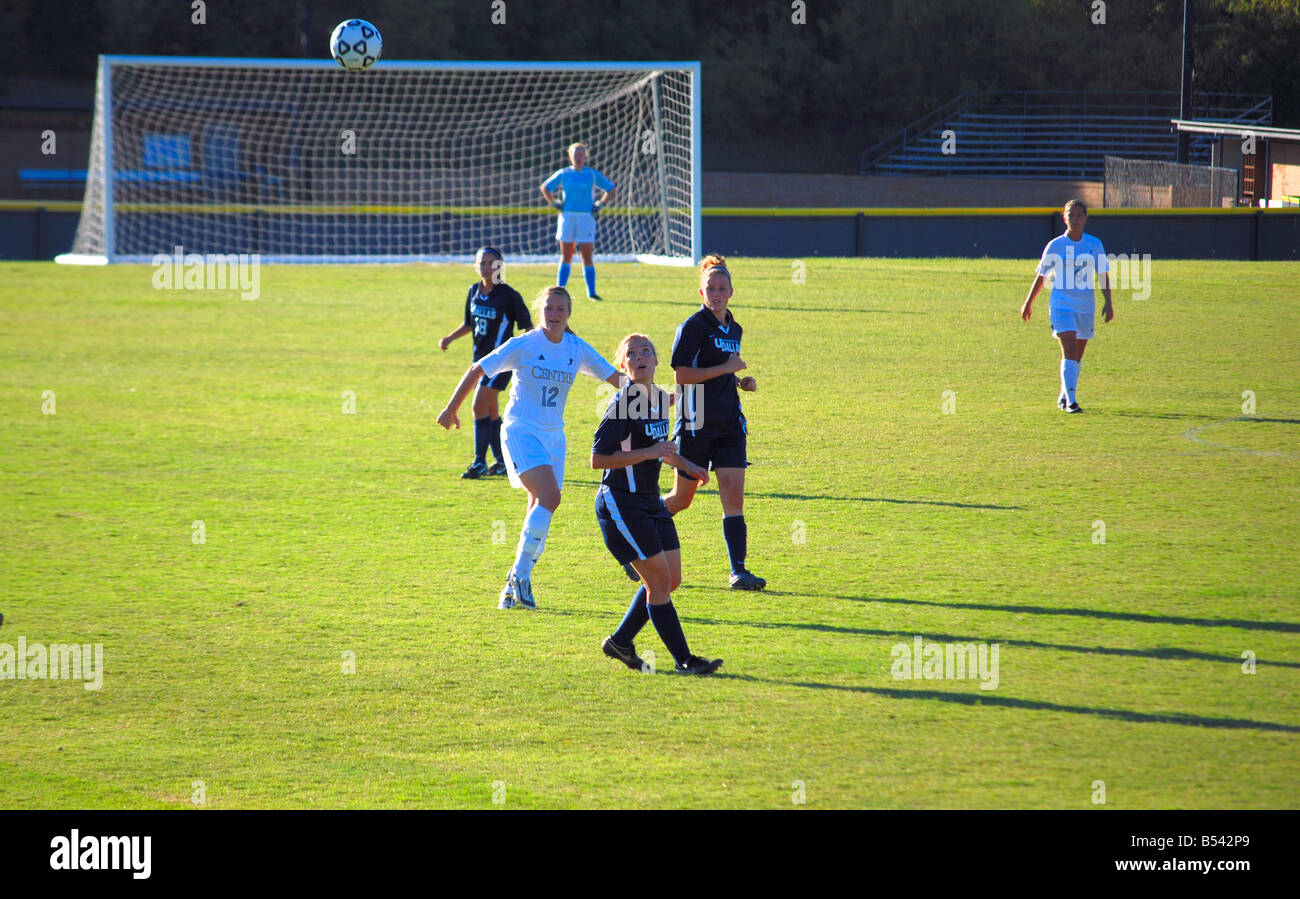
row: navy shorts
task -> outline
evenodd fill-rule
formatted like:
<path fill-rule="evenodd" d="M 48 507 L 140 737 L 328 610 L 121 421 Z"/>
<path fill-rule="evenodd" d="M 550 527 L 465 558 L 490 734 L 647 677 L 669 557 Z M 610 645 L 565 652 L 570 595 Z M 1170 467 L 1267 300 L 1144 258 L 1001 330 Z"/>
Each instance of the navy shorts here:
<path fill-rule="evenodd" d="M 729 435 L 718 437 L 681 434 L 677 439 L 678 452 L 689 461 L 711 471 L 721 468 L 746 468 L 749 464 L 746 453 L 747 435 L 741 430 Z M 679 472 L 678 477 L 689 477 Z"/>
<path fill-rule="evenodd" d="M 492 378 L 485 376 L 479 381 L 479 386 L 483 387 L 487 387 L 501 391 L 506 389 L 510 381 L 512 372 L 507 370 Z"/>
<path fill-rule="evenodd" d="M 595 505 L 596 513 L 607 548 L 621 565 L 633 560 L 651 558 L 663 551 L 679 549 L 680 543 L 673 520 L 661 499 L 656 498 L 652 505 L 643 498 L 602 486 L 597 492 Z"/>

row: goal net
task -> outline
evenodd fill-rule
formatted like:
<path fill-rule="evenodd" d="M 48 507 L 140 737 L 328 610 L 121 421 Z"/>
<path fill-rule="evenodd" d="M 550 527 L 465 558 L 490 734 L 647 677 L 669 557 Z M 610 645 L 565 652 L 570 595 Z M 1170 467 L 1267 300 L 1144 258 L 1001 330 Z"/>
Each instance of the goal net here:
<path fill-rule="evenodd" d="M 1155 208 L 1208 207 L 1231 207 L 1237 204 L 1237 172 L 1233 169 L 1106 156 L 1103 206 L 1108 207 Z"/>
<path fill-rule="evenodd" d="M 604 260 L 692 264 L 700 255 L 699 63 L 497 63 L 381 62 L 368 72 L 347 72 L 328 60 L 261 60 L 101 56 L 86 192 L 74 246 L 61 262 L 150 262 L 156 254 L 259 254 L 265 262 L 467 262 L 483 243 L 497 247 L 512 261 L 554 261 L 556 217 L 538 187 L 567 162 L 566 147 L 577 141 L 589 147 L 588 164 L 615 183 L 614 198 L 598 218 L 597 255 Z"/>

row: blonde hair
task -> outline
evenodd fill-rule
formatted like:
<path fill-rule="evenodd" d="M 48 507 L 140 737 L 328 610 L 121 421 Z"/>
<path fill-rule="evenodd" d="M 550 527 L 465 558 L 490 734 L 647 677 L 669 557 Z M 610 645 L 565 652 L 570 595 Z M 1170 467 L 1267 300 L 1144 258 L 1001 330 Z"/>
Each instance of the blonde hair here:
<path fill-rule="evenodd" d="M 582 148 L 590 153 L 589 149 L 583 142 L 575 142 L 568 147 L 567 154 L 571 161 L 572 161 L 577 149 Z"/>
<path fill-rule="evenodd" d="M 553 294 L 559 294 L 565 297 L 567 303 L 570 316 L 572 315 L 572 299 L 565 286 L 553 285 L 542 289 L 534 298 L 532 308 L 535 329 L 541 329 L 544 318 L 544 309 L 548 298 Z M 566 323 L 565 332 L 576 335 Z"/>
<path fill-rule="evenodd" d="M 658 358 L 657 350 L 653 342 L 647 335 L 639 333 L 633 333 L 628 335 L 623 339 L 615 350 L 614 361 L 615 366 L 629 378 L 628 382 L 623 386 L 629 389 L 633 386 L 632 376 L 624 368 L 631 343 L 638 340 L 644 341 L 649 347 L 657 362 Z M 646 390 L 646 395 L 650 404 L 650 413 L 656 417 L 668 415 L 667 409 L 671 401 L 667 392 L 663 388 L 651 383 Z"/>
<path fill-rule="evenodd" d="M 1068 217 L 1072 209 L 1078 207 L 1085 215 L 1088 213 L 1088 209 L 1085 203 L 1081 199 L 1075 198 L 1066 203 L 1063 210 L 1063 215 Z"/>
<path fill-rule="evenodd" d="M 705 287 L 709 278 L 714 271 L 720 271 L 727 276 L 728 286 L 732 285 L 731 275 L 727 267 L 725 258 L 719 254 L 709 254 L 702 259 L 699 267 L 700 273 L 700 287 Z"/>
<path fill-rule="evenodd" d="M 648 344 L 653 355 L 658 359 L 657 351 L 653 342 L 648 336 L 640 333 L 633 333 L 626 336 L 620 343 L 616 349 L 614 356 L 614 365 L 621 371 L 623 371 L 631 343 L 635 340 L 642 340 Z"/>

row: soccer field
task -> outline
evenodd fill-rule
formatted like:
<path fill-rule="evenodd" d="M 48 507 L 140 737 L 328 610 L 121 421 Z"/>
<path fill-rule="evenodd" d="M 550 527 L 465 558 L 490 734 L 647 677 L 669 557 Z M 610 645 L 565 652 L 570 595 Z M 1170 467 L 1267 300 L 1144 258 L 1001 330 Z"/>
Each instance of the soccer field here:
<path fill-rule="evenodd" d="M 434 420 L 469 361 L 469 342 L 435 346 L 460 321 L 470 267 L 262 267 L 260 299 L 243 302 L 236 291 L 152 290 L 152 268 L 0 264 L 0 644 L 103 644 L 102 688 L 58 678 L 0 680 L 0 808 L 323 807 L 1096 808 L 1232 807 L 1300 807 L 1300 368 L 1290 338 L 1300 330 L 1300 264 L 1156 261 L 1148 300 L 1115 291 L 1116 321 L 1101 325 L 1083 360 L 1078 416 L 1056 410 L 1058 356 L 1042 295 L 1029 325 L 1018 319 L 1035 260 L 806 260 L 806 283 L 793 283 L 790 260 L 733 259 L 734 311 L 758 393 L 742 395 L 749 424 L 749 567 L 770 582 L 762 594 L 729 591 L 719 501 L 712 482 L 679 518 L 685 583 L 674 597 L 693 651 L 726 659 L 714 678 L 635 674 L 600 654 L 634 589 L 604 548 L 591 506 L 599 475 L 587 466 L 592 434 L 609 393 L 584 377 L 570 393 L 565 494 L 533 579 L 540 611 L 497 611 L 496 597 L 514 553 L 525 500 L 501 478 L 463 482 L 473 428 L 445 433 Z M 662 385 L 675 326 L 698 306 L 692 269 L 601 265 L 602 304 L 577 299 L 571 327 L 609 358 L 622 335 L 643 330 L 659 344 Z M 897 678 L 897 658 L 917 641 L 998 649 L 996 678 Z M 505 278 L 528 299 L 554 277 L 554 267 L 508 267 Z M 649 625 L 638 645 L 672 663 Z"/>

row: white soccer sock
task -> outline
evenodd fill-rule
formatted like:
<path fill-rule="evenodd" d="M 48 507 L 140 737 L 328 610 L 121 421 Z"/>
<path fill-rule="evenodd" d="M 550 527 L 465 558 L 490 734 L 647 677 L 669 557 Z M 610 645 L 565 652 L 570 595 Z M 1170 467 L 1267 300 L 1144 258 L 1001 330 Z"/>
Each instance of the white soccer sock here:
<path fill-rule="evenodd" d="M 1061 364 L 1061 376 L 1068 403 L 1073 404 L 1077 402 L 1076 393 L 1080 370 L 1080 361 L 1064 359 Z"/>
<path fill-rule="evenodd" d="M 540 555 L 546 539 L 553 513 L 538 502 L 526 517 L 517 548 L 515 563 L 510 572 L 519 580 L 528 580 L 535 563 Z"/>

